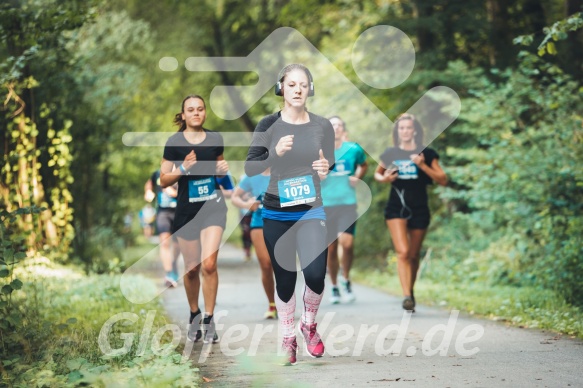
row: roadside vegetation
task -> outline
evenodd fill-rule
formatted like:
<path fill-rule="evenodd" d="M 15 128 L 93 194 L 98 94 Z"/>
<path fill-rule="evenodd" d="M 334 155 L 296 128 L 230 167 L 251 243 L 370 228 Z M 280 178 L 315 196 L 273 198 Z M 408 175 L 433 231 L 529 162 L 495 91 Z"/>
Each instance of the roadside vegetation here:
<path fill-rule="evenodd" d="M 148 386 L 173 384 L 191 386 L 197 379 L 195 366 L 180 362 L 180 346 L 164 356 L 152 356 L 147 342 L 142 355 L 137 333 L 129 353 L 105 358 L 96 341 L 105 321 L 120 311 L 137 315 L 137 322 L 115 328 L 110 338 L 114 346 L 123 346 L 122 331 L 139 333 L 150 311 L 156 312 L 152 331 L 167 324 L 160 304 L 131 305 L 118 290 L 121 272 L 152 249 L 138 237 L 138 212 L 144 205 L 143 184 L 160 165 L 162 146 L 129 147 L 123 141 L 126 132 L 175 132 L 171 122 L 183 97 L 195 93 L 208 98 L 216 85 L 255 85 L 258 76 L 253 72 L 193 72 L 182 66 L 170 72 L 159 67 L 161 57 L 173 57 L 181 64 L 188 57 L 246 57 L 278 27 L 293 27 L 322 53 L 384 114 L 380 122 L 371 122 L 349 94 L 338 93 L 332 101 L 312 100 L 316 114 L 344 116 L 351 139 L 370 138 L 380 147 L 392 145 L 387 121 L 408 110 L 429 89 L 443 84 L 458 93 L 462 103 L 461 115 L 431 143 L 450 179 L 448 186 L 431 188 L 432 225 L 426 239 L 417 297 L 421 303 L 445 306 L 524 327 L 546 329 L 582 338 L 583 280 L 583 170 L 580 166 L 583 156 L 583 20 L 580 0 L 489 0 L 485 2 L 389 1 L 367 0 L 356 2 L 340 0 L 302 2 L 266 0 L 200 2 L 195 8 L 183 2 L 151 0 L 13 0 L 0 3 L 0 145 L 3 152 L 0 167 L 0 370 L 4 386 L 108 384 L 112 382 Z M 378 25 L 391 25 L 407 33 L 416 48 L 415 68 L 405 83 L 390 89 L 378 89 L 365 84 L 354 71 L 351 49 L 364 31 Z M 390 238 L 382 216 L 389 189 L 371 179 L 379 155 L 369 154 L 370 169 L 365 179 L 372 192 L 372 205 L 358 223 L 355 264 L 359 281 L 399 294 Z M 224 120 L 209 108 L 207 128 L 230 132 L 251 133 L 260 118 L 279 109 L 272 93 L 267 93 L 237 120 Z M 225 158 L 232 162 L 234 176 L 239 179 L 246 150 L 244 146 L 225 148 Z M 157 285 L 143 276 L 126 277 L 140 292 L 153 292 Z M 229 241 L 237 241 L 241 234 L 237 228 Z M 315 82 L 317 88 L 332 87 Z M 169 331 L 162 342 L 171 340 Z"/>

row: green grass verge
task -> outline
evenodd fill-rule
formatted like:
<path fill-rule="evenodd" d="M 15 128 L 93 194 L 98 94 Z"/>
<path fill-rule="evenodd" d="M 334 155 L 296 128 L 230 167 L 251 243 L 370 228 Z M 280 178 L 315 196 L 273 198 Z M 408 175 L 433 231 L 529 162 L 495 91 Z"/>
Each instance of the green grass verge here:
<path fill-rule="evenodd" d="M 149 262 L 159 262 L 159 255 L 157 245 L 148 241 L 145 237 L 139 236 L 136 240 L 136 244 L 131 246 L 124 249 L 121 259 L 122 263 L 122 268 L 126 268 L 134 264 L 138 261 L 145 258 Z M 155 251 L 152 253 L 153 249 Z"/>
<path fill-rule="evenodd" d="M 561 298 L 551 291 L 535 289 L 527 287 L 493 286 L 477 282 L 473 284 L 458 284 L 446 281 L 438 283 L 428 278 L 420 278 L 415 287 L 415 298 L 420 304 L 444 307 L 464 311 L 470 314 L 498 321 L 502 321 L 520 327 L 544 329 L 583 339 L 583 312 L 579 308 L 569 305 Z M 399 281 L 397 275 L 375 269 L 361 269 L 355 268 L 351 273 L 353 279 L 358 282 L 395 295 L 402 295 Z"/>
<path fill-rule="evenodd" d="M 181 348 L 171 345 L 172 334 L 167 330 L 160 340 L 161 347 L 152 345 L 152 338 L 159 328 L 169 323 L 158 299 L 142 305 L 133 304 L 124 298 L 120 290 L 120 275 L 87 275 L 71 267 L 60 266 L 42 258 L 28 260 L 14 271 L 25 285 L 11 296 L 20 314 L 20 329 L 10 338 L 3 338 L 2 380 L 0 385 L 17 387 L 26 386 L 79 386 L 83 385 L 100 386 L 188 387 L 196 386 L 199 381 L 198 371 L 189 360 L 182 363 Z M 97 342 L 104 323 L 118 313 L 127 313 L 134 320 L 119 320 L 105 337 L 113 350 L 126 347 L 128 353 L 115 356 L 106 356 Z M 132 283 L 132 287 L 147 293 L 155 293 L 156 284 L 143 276 L 131 276 L 123 279 Z M 147 319 L 154 317 L 149 336 L 141 338 Z M 145 340 L 142 353 L 139 348 L 140 342 Z"/>

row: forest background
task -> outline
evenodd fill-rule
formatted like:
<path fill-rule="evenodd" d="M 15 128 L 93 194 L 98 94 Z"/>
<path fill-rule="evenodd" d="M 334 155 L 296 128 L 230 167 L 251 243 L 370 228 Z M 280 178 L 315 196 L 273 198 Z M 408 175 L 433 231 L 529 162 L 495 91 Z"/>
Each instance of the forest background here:
<path fill-rule="evenodd" d="M 215 85 L 249 85 L 257 81 L 256 74 L 246 72 L 196 73 L 181 67 L 169 73 L 158 66 L 161 57 L 174 57 L 182 64 L 187 57 L 245 57 L 279 26 L 296 28 L 390 119 L 407 110 L 427 90 L 439 84 L 456 90 L 463 105 L 458 119 L 431 143 L 451 180 L 446 187 L 431 187 L 432 222 L 423 253 L 420 292 L 427 300 L 517 324 L 581 336 L 581 309 L 583 305 L 583 253 L 581 248 L 583 193 L 583 108 L 583 25 L 581 0 L 495 0 L 477 1 L 365 0 L 356 2 L 340 0 L 160 1 L 7 0 L 0 4 L 0 84 L 3 103 L 0 114 L 0 140 L 3 152 L 0 176 L 0 239 L 0 328 L 2 341 L 0 370 L 5 381 L 16 383 L 26 364 L 36 365 L 34 378 L 73 382 L 91 375 L 88 367 L 128 368 L 131 358 L 103 362 L 90 338 L 104 321 L 79 323 L 82 312 L 70 313 L 71 305 L 63 291 L 78 293 L 80 288 L 96 295 L 116 294 L 115 277 L 143 253 L 137 219 L 129 229 L 123 219 L 143 207 L 143 184 L 160 165 L 161 147 L 126 147 L 121 140 L 125 132 L 173 132 L 172 119 L 185 95 L 196 93 L 208 98 Z M 361 81 L 351 65 L 351 50 L 360 33 L 380 24 L 398 27 L 412 39 L 416 52 L 415 70 L 403 84 L 391 89 L 376 89 Z M 372 175 L 378 155 L 370 155 L 371 168 L 365 179 L 373 194 L 371 208 L 359 219 L 355 262 L 359 281 L 397 292 L 394 255 L 382 214 L 389 188 L 374 182 Z M 225 121 L 209 110 L 206 128 L 231 132 L 252 132 L 259 119 L 280 107 L 271 90 L 238 120 Z M 56 337 L 78 342 L 71 330 L 89 337 L 77 357 L 52 352 L 48 362 L 46 345 Z M 369 124 L 351 121 L 350 109 L 341 109 L 350 131 L 367 135 Z M 244 160 L 246 148 L 226 148 L 226 160 Z M 46 309 L 41 300 L 55 300 L 55 294 L 63 297 L 62 307 Z M 44 316 L 44 330 L 35 326 L 33 314 Z M 390 128 L 385 128 L 385 146 L 391 145 Z M 73 288 L 63 287 L 63 279 L 75 279 Z M 339 107 L 349 107 L 349 101 L 339 101 Z"/>

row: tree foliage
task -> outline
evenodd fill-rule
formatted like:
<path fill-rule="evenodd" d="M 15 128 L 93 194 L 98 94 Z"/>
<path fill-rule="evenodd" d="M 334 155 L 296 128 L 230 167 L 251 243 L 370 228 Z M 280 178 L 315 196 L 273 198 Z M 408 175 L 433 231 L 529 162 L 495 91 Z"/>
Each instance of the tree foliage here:
<path fill-rule="evenodd" d="M 1 6 L 0 80 L 6 101 L 1 119 L 3 153 L 1 207 L 8 211 L 32 205 L 47 207 L 34 223 L 25 214 L 18 227 L 29 236 L 31 247 L 55 246 L 67 253 L 72 240 L 74 254 L 95 270 L 108 266 L 95 258 L 101 254 L 115 258 L 121 246 L 122 216 L 141 207 L 143 184 L 160 162 L 161 147 L 127 147 L 120 141 L 125 131 L 174 131 L 171 121 L 185 95 L 195 92 L 208 97 L 214 85 L 254 84 L 256 75 L 244 72 L 192 73 L 181 66 L 173 71 L 163 71 L 157 66 L 161 57 L 175 57 L 179 63 L 192 56 L 223 57 L 246 56 L 276 28 L 288 25 L 297 29 L 324 54 L 390 118 L 406 110 L 427 90 L 439 84 L 453 88 L 462 98 L 462 114 L 457 122 L 430 145 L 438 150 L 452 182 L 449 187 L 430 190 L 434 223 L 426 244 L 456 272 L 473 280 L 518 285 L 526 284 L 555 289 L 571 301 L 581 300 L 581 253 L 575 237 L 581 234 L 581 176 L 576 164 L 581 157 L 581 86 L 583 45 L 580 0 L 489 0 L 484 2 L 411 0 L 350 2 L 339 0 L 296 2 L 283 0 L 201 1 L 194 6 L 183 2 L 146 0 L 125 2 L 28 0 L 4 2 Z M 417 51 L 415 70 L 406 82 L 392 89 L 381 91 L 363 83 L 352 69 L 351 51 L 356 38 L 368 28 L 381 24 L 394 25 L 410 36 Z M 372 208 L 361 219 L 357 248 L 361 257 L 383 259 L 391 243 L 381 216 L 387 189 L 372 181 L 372 171 L 365 179 L 373 192 Z M 209 111 L 209 129 L 251 131 L 259 118 L 273 111 L 273 96 L 263 98 L 237 121 L 225 122 Z M 246 150 L 226 150 L 226 154 L 241 157 Z M 354 131 L 373 133 L 364 123 Z M 338 96 L 343 106 L 349 106 L 349 96 Z M 541 49 L 550 54 L 538 59 Z"/>
<path fill-rule="evenodd" d="M 0 118 L 2 132 L 3 160 L 0 189 L 2 200 L 1 207 L 9 212 L 24 207 L 41 206 L 46 207 L 38 222 L 33 222 L 31 215 L 18 219 L 14 227 L 29 233 L 29 250 L 47 247 L 53 248 L 66 255 L 73 236 L 70 184 L 74 181 L 69 170 L 72 159 L 69 148 L 71 119 L 62 109 L 63 96 L 67 89 L 67 77 L 63 75 L 63 70 L 67 69 L 67 52 L 64 46 L 63 32 L 75 29 L 92 17 L 88 2 L 74 1 L 63 5 L 53 1 L 30 1 L 8 1 L 0 6 L 0 41 L 2 54 L 0 65 L 2 76 L 0 81 L 4 96 L 4 104 Z M 59 88 L 53 89 L 54 83 L 61 83 Z"/>
<path fill-rule="evenodd" d="M 550 27 L 546 27 L 542 30 L 545 34 L 544 38 L 537 47 L 539 56 L 542 56 L 546 54 L 557 55 L 558 53 L 554 42 L 567 39 L 569 32 L 577 31 L 583 27 L 583 12 L 579 12 L 574 14 L 563 20 L 558 21 L 554 23 Z M 520 35 L 514 39 L 514 43 L 528 46 L 534 42 L 534 34 Z"/>
<path fill-rule="evenodd" d="M 583 273 L 583 261 L 576 241 L 581 233 L 581 221 L 583 176 L 578 164 L 583 154 L 583 118 L 581 114 L 581 85 L 554 65 L 548 64 L 529 53 L 521 53 L 521 67 L 516 70 L 507 70 L 499 74 L 503 81 L 499 83 L 489 83 L 483 75 L 467 82 L 479 85 L 464 102 L 465 110 L 454 133 L 464 137 L 471 133 L 476 145 L 451 148 L 449 154 L 454 165 L 449 172 L 460 187 L 444 191 L 442 198 L 464 203 L 465 216 L 472 224 L 471 231 L 490 224 L 492 249 L 503 246 L 509 260 L 498 268 L 493 281 L 514 284 L 535 284 L 560 291 L 570 302 L 580 302 L 582 285 L 579 274 Z M 456 72 L 469 75 L 463 64 L 455 68 Z"/>

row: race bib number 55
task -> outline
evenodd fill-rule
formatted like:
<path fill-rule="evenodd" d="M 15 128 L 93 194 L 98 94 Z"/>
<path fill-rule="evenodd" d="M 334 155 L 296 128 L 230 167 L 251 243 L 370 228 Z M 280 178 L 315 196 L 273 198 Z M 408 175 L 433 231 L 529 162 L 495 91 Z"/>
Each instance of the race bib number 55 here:
<path fill-rule="evenodd" d="M 215 181 L 214 177 L 207 178 L 196 180 L 189 180 L 189 202 L 200 202 L 209 200 L 213 199 L 217 197 L 217 193 L 215 191 Z"/>

